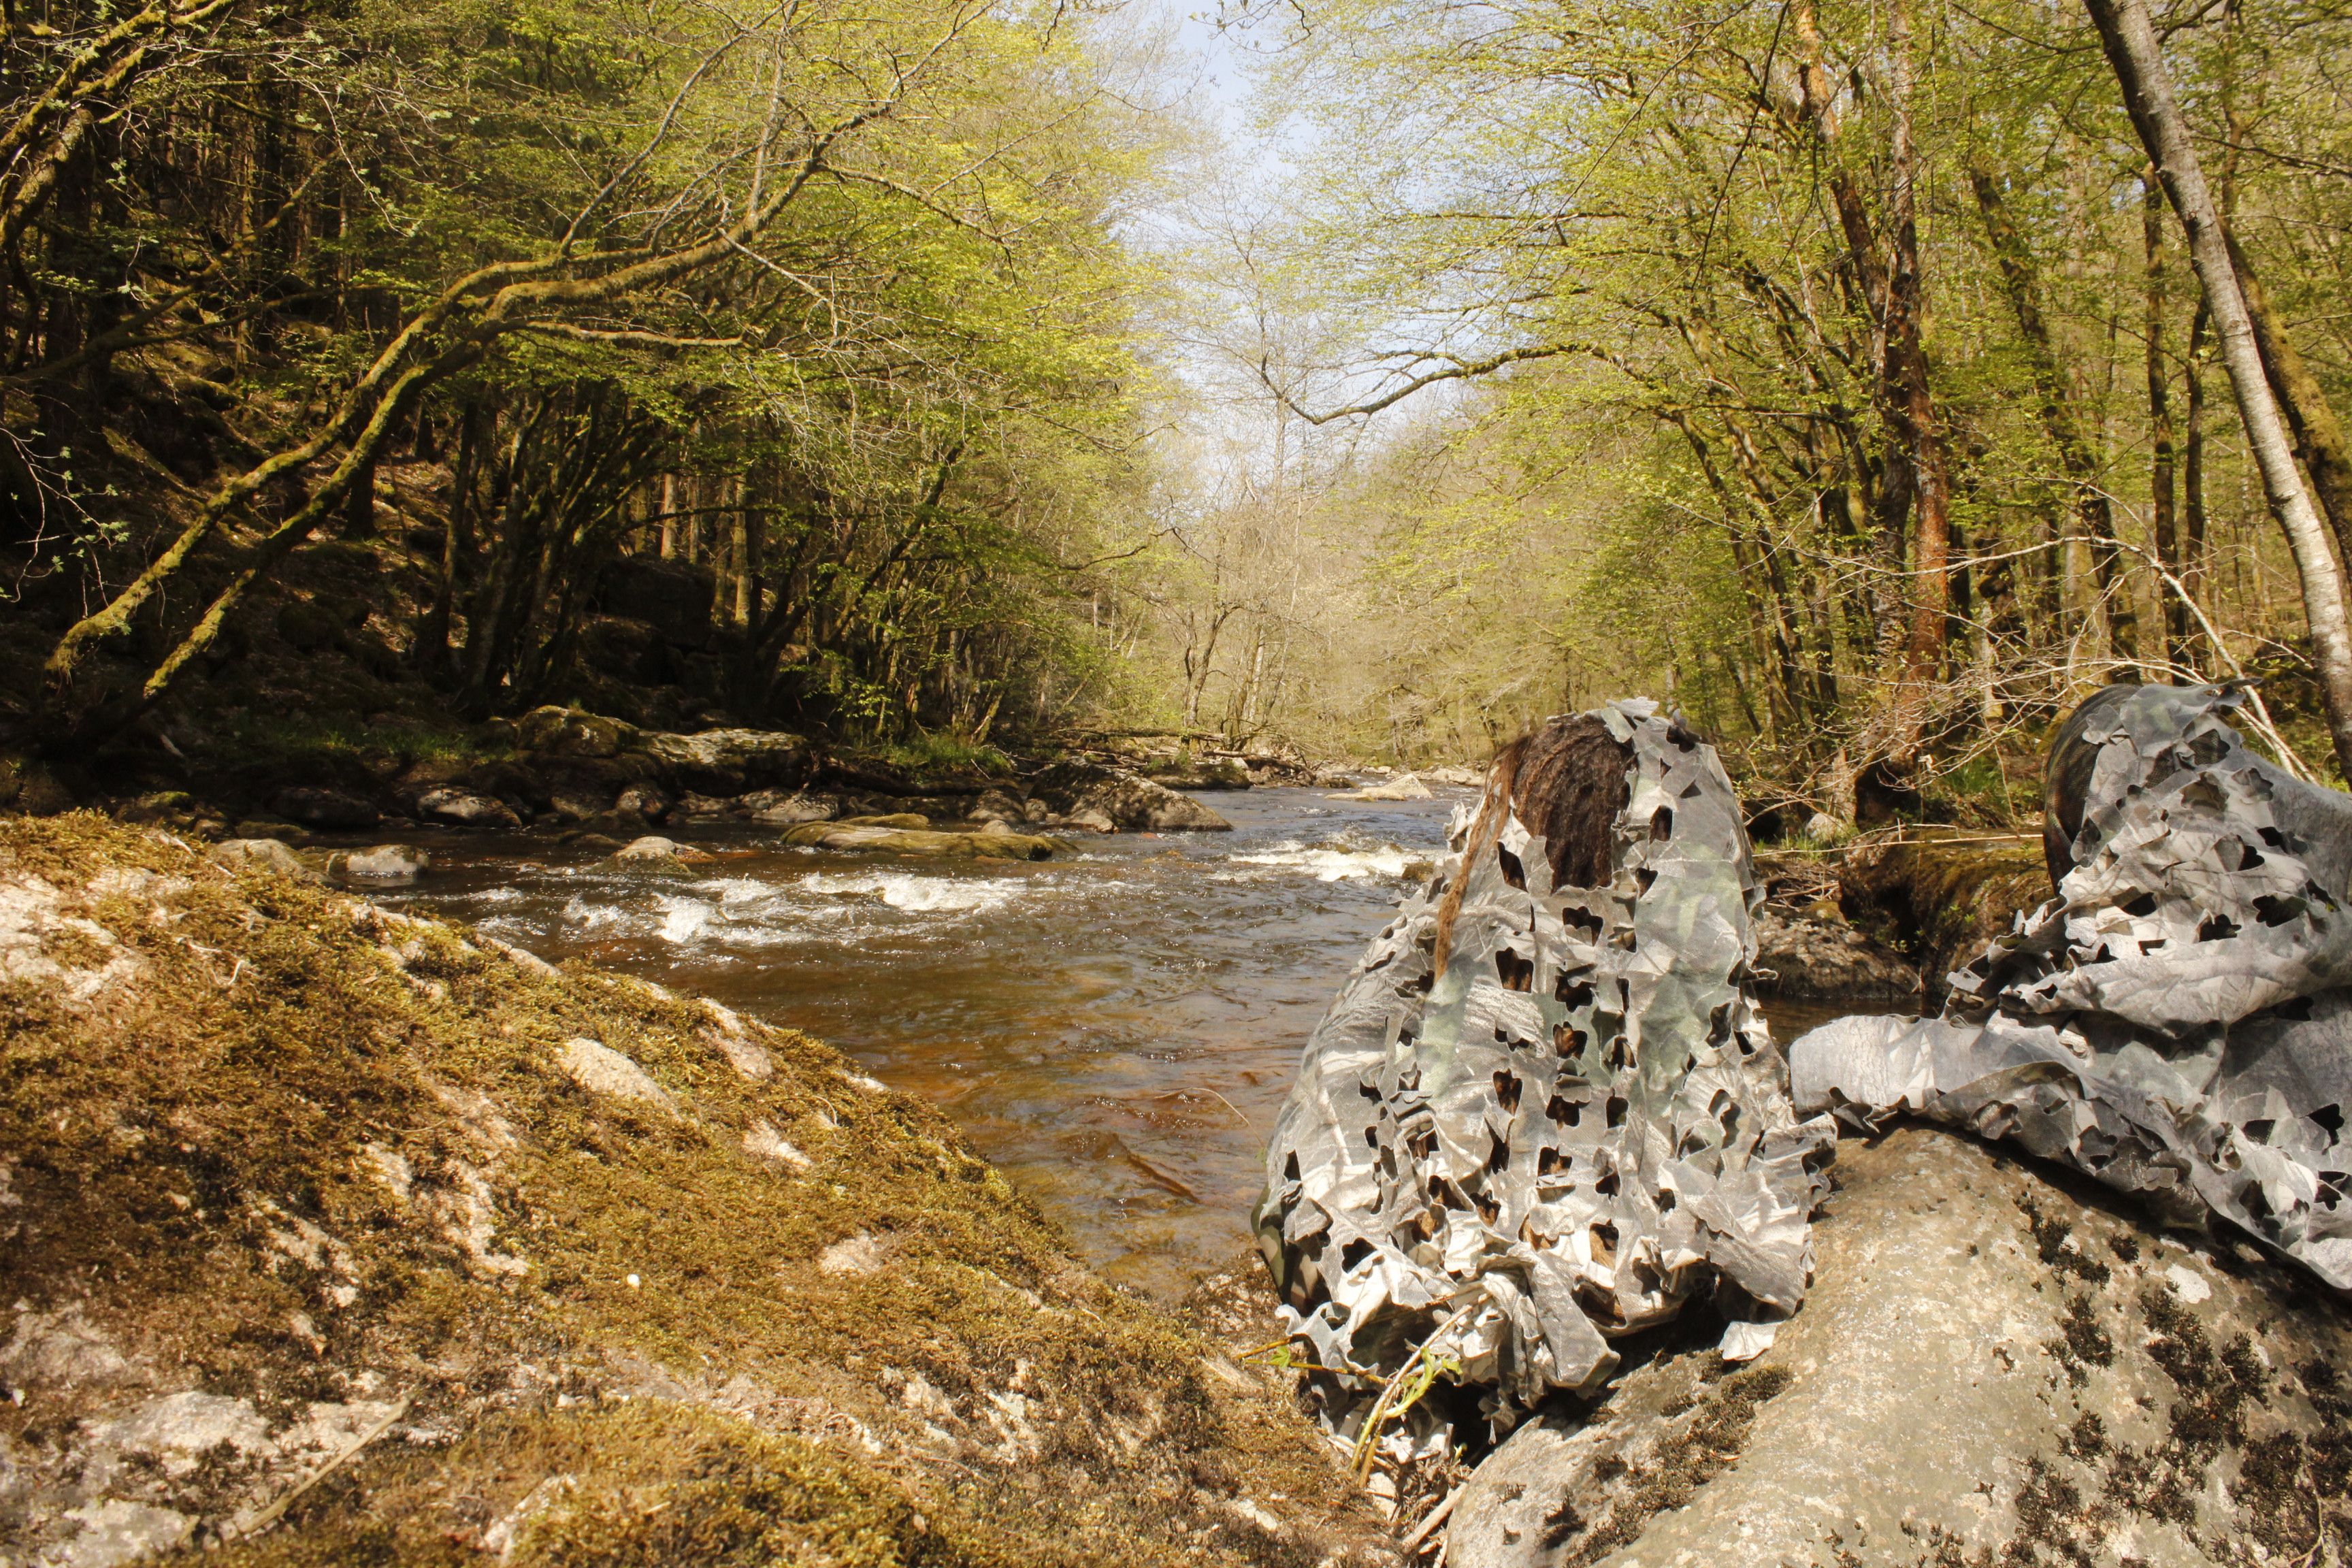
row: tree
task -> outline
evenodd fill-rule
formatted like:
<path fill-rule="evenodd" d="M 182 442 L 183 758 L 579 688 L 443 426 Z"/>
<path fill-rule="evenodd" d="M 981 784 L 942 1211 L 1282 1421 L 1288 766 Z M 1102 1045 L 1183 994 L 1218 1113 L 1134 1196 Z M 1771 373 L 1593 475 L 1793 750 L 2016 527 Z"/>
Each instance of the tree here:
<path fill-rule="evenodd" d="M 2183 230 L 2268 501 L 2293 551 L 2338 767 L 2352 779 L 2352 628 L 2347 628 L 2342 579 L 2316 511 L 2296 468 L 2290 434 L 2269 381 L 2223 224 L 2204 177 L 2142 0 L 2085 0 L 2132 120 Z"/>

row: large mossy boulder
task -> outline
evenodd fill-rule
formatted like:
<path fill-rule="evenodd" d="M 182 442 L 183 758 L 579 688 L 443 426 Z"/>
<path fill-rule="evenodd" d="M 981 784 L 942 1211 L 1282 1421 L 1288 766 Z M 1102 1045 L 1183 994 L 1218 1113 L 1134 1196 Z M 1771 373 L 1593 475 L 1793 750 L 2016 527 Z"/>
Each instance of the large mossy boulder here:
<path fill-rule="evenodd" d="M 636 735 L 634 729 L 621 721 L 575 709 L 544 705 L 527 712 L 515 721 L 517 743 L 524 751 L 562 758 L 604 759 L 616 756 Z"/>
<path fill-rule="evenodd" d="M 787 732 L 720 728 L 694 734 L 646 733 L 637 738 L 636 747 L 662 766 L 671 783 L 682 790 L 709 796 L 727 797 L 761 789 L 794 789 L 809 780 L 812 759 L 811 748 L 803 737 Z"/>
<path fill-rule="evenodd" d="M 1074 824 L 1101 832 L 1229 831 L 1232 824 L 1207 805 L 1130 772 L 1074 758 L 1055 763 L 1029 781 L 1030 794 Z"/>
<path fill-rule="evenodd" d="M 1485 1461 L 1451 1519 L 1451 1563 L 1496 1568 L 1682 1564 L 2219 1564 L 2336 1562 L 2352 1519 L 2352 1331 L 2343 1305 L 2303 1276 L 2240 1259 L 2225 1242 L 2156 1233 L 2090 1184 L 1944 1131 L 1904 1126 L 1877 1142 L 1840 1146 L 1836 1196 L 1815 1229 L 1815 1281 L 1802 1309 L 1751 1365 L 1729 1367 L 1691 1326 L 1584 1411 L 1560 1411 L 1523 1427 Z"/>
<path fill-rule="evenodd" d="M 1079 1264 L 1064 1237 L 928 1106 L 885 1089 L 823 1044 L 633 980 L 570 969 L 262 869 L 225 869 L 171 839 L 77 815 L 0 823 L 0 1289 L 15 1310 L 0 1350 L 0 1538 L 10 1562 L 104 1567 L 152 1552 L 222 1567 L 334 1563 L 1288 1564 L 1392 1562 L 1348 1486 L 1279 1390 L 1155 1308 L 1112 1290 Z"/>
<path fill-rule="evenodd" d="M 1139 771 L 1152 782 L 1175 790 L 1223 791 L 1244 790 L 1254 787 L 1255 780 L 1243 760 L 1238 757 L 1219 758 L 1203 761 L 1180 756 L 1153 760 L 1143 766 Z"/>

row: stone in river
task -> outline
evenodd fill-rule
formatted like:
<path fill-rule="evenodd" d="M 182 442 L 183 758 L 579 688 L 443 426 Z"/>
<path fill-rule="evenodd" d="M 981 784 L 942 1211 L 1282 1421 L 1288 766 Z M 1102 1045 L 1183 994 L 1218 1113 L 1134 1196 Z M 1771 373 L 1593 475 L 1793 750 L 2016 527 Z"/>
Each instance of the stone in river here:
<path fill-rule="evenodd" d="M 977 822 L 996 821 L 1013 823 L 1025 821 L 1027 817 L 1024 803 L 1003 790 L 991 789 L 982 792 L 973 802 L 966 814 L 967 819 Z"/>
<path fill-rule="evenodd" d="M 1369 786 L 1335 797 L 1362 801 L 1389 802 L 1433 799 L 1433 792 L 1413 774 L 1407 773 L 1383 784 Z"/>
<path fill-rule="evenodd" d="M 226 840 L 213 847 L 212 858 L 232 870 L 256 870 L 282 875 L 298 881 L 316 881 L 320 879 L 300 861 L 292 849 L 274 837 L 245 837 Z"/>
<path fill-rule="evenodd" d="M 1066 825 L 1102 832 L 1229 830 L 1232 824 L 1202 803 L 1128 772 L 1073 758 L 1053 765 L 1030 782 L 1034 797 L 1062 816 Z"/>
<path fill-rule="evenodd" d="M 749 812 L 751 820 L 769 826 L 785 826 L 835 819 L 839 816 L 843 805 L 837 797 L 803 792 L 759 791 L 742 796 L 737 805 Z"/>
<path fill-rule="evenodd" d="M 416 799 L 415 811 L 420 817 L 440 823 L 459 826 L 490 827 L 517 827 L 520 822 L 512 809 L 497 798 L 457 788 L 442 788 L 426 791 Z"/>
<path fill-rule="evenodd" d="M 1837 1195 L 1815 1230 L 1815 1280 L 1805 1304 L 1752 1363 L 1736 1370 L 1703 1343 L 1668 1349 L 1617 1381 L 1583 1418 L 1556 1411 L 1520 1427 L 1478 1468 L 1449 1521 L 1449 1562 L 1491 1568 L 1692 1563 L 2078 1563 L 2168 1564 L 2316 1562 L 2323 1518 L 2340 1518 L 2348 1483 L 2340 1457 L 2352 1440 L 2352 1380 L 2338 1381 L 2352 1343 L 2342 1307 L 2304 1279 L 2267 1263 L 2243 1263 L 2221 1242 L 2159 1236 L 2092 1184 L 1940 1130 L 1904 1125 L 1877 1142 L 1840 1145 Z"/>
<path fill-rule="evenodd" d="M 616 799 L 614 808 L 617 812 L 633 813 L 646 819 L 657 821 L 667 815 L 671 805 L 670 798 L 658 787 L 649 784 L 637 784 L 625 788 Z"/>
<path fill-rule="evenodd" d="M 787 845 L 839 850 L 891 853 L 930 858 L 1040 860 L 1049 858 L 1059 846 L 1053 839 L 1001 830 L 972 832 L 940 832 L 837 823 L 809 824 L 790 830 L 782 839 Z"/>
<path fill-rule="evenodd" d="M 677 863 L 706 863 L 715 858 L 706 852 L 659 836 L 646 836 L 633 841 L 617 851 L 612 858 L 622 860 Z"/>
<path fill-rule="evenodd" d="M 845 827 L 877 827 L 921 831 L 930 828 L 930 819 L 919 814 L 910 813 L 891 814 L 845 817 L 839 820 L 838 826 Z"/>
<path fill-rule="evenodd" d="M 427 853 L 406 845 L 388 844 L 331 858 L 330 871 L 342 878 L 386 882 L 410 882 L 430 868 L 431 859 Z"/>

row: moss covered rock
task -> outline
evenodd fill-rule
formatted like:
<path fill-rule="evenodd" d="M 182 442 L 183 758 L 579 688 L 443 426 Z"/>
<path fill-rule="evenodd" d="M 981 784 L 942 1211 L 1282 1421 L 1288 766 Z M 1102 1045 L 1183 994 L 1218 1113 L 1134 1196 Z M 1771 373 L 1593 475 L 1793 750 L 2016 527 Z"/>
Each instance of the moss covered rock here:
<path fill-rule="evenodd" d="M 1380 1560 L 1379 1536 L 1275 1383 L 1083 1269 L 1061 1234 L 926 1107 L 886 1091 L 822 1044 L 635 981 L 546 964 L 323 889 L 214 864 L 173 840 L 79 815 L 0 824 L 0 1298 L 17 1304 L 0 1359 L 0 1538 L 12 1559 L 109 1563 L 178 1545 L 217 1563 L 481 1562 L 486 1549 L 514 1563 L 1304 1563 Z"/>

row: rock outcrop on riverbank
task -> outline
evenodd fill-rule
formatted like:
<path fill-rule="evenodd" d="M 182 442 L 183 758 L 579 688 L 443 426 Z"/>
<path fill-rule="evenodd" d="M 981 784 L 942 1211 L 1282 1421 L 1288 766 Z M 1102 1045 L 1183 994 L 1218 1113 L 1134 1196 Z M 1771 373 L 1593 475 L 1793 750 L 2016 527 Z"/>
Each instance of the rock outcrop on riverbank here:
<path fill-rule="evenodd" d="M 1072 760 L 1053 764 L 1028 782 L 1034 795 L 1070 826 L 1098 831 L 1223 831 L 1232 825 L 1209 807 L 1160 784 L 1126 771 L 1093 763 Z"/>
<path fill-rule="evenodd" d="M 1912 957 L 1932 998 L 1941 1000 L 1949 972 L 1979 952 L 1988 942 L 2010 932 L 2016 913 L 2033 909 L 2050 895 L 2052 884 L 2039 837 L 2023 835 L 1972 835 L 1915 827 L 1891 842 L 1858 844 L 1839 859 L 1836 877 L 1839 900 L 1849 917 L 1856 918 Z"/>
<path fill-rule="evenodd" d="M 730 728 L 678 734 L 638 730 L 617 720 L 572 708 L 544 707 L 487 729 L 476 751 L 414 758 L 395 750 L 352 756 L 331 749 L 278 765 L 270 777 L 238 770 L 206 774 L 198 791 L 161 791 L 112 802 L 116 816 L 215 837 L 401 830 L 416 826 L 458 828 L 562 827 L 626 841 L 664 824 L 732 819 L 785 827 L 859 816 L 917 816 L 926 827 L 966 832 L 988 826 L 1101 833 L 1223 830 L 1231 825 L 1209 806 L 1126 768 L 1078 756 L 992 773 L 968 765 L 912 770 L 872 755 L 830 748 L 789 732 Z M 27 797 L 27 782 L 0 764 L 0 805 L 44 816 L 71 805 L 65 796 Z M 1226 772 L 1209 788 L 1252 788 L 1247 773 Z"/>
<path fill-rule="evenodd" d="M 935 1111 L 885 1090 L 825 1046 L 638 982 L 567 968 L 284 877 L 257 857 L 227 869 L 179 840 L 79 815 L 0 823 L 0 1286 L 15 1311 L 0 1342 L 0 1549 L 14 1562 L 94 1568 L 206 1545 L 205 1563 L 1350 1563 L 1388 1560 L 1376 1528 L 1279 1390 L 1157 1310 L 1108 1289 Z"/>

